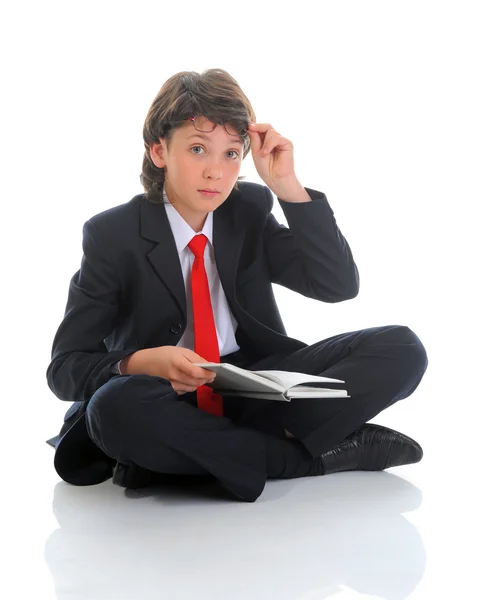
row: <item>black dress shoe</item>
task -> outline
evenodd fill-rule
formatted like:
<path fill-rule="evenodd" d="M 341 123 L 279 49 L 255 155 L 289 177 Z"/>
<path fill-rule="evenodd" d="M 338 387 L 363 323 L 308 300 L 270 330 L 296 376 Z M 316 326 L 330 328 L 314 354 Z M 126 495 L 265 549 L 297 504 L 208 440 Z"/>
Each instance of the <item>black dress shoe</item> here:
<path fill-rule="evenodd" d="M 375 424 L 365 424 L 344 440 L 339 445 L 320 456 L 324 471 L 324 475 L 341 471 L 355 470 L 378 471 L 392 467 L 420 462 L 424 452 L 416 441 L 396 431 Z"/>
<path fill-rule="evenodd" d="M 112 478 L 113 484 L 130 489 L 136 489 L 157 484 L 164 480 L 163 474 L 145 469 L 135 465 L 128 465 L 118 462 L 114 468 Z"/>
<path fill-rule="evenodd" d="M 156 472 L 134 465 L 128 465 L 118 462 L 114 468 L 112 478 L 113 484 L 130 489 L 136 489 L 161 484 L 200 483 L 207 481 L 214 481 L 216 478 L 212 475 L 199 475 L 179 474 Z"/>

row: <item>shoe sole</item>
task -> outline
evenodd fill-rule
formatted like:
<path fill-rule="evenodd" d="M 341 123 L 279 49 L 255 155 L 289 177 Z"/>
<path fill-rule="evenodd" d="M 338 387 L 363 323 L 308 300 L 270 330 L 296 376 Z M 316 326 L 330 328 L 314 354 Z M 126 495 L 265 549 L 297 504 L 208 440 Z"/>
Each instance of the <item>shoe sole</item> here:
<path fill-rule="evenodd" d="M 363 449 L 361 458 L 358 466 L 358 470 L 382 470 L 387 468 L 409 464 L 413 464 L 419 462 L 423 456 L 423 451 L 420 445 L 416 441 L 409 437 L 391 429 L 382 426 L 378 426 L 371 424 L 366 424 L 360 429 L 359 439 Z"/>

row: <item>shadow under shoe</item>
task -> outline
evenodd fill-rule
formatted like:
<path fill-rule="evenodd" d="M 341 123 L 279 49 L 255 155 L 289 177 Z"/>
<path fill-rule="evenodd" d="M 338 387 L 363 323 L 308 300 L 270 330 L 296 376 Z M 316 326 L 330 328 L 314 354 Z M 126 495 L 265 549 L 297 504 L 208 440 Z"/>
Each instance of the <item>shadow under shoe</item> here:
<path fill-rule="evenodd" d="M 389 428 L 373 424 L 365 424 L 344 440 L 339 445 L 320 456 L 324 470 L 323 475 L 341 471 L 354 470 L 378 471 L 397 466 L 419 462 L 423 456 L 423 451 L 420 445 L 411 438 Z"/>

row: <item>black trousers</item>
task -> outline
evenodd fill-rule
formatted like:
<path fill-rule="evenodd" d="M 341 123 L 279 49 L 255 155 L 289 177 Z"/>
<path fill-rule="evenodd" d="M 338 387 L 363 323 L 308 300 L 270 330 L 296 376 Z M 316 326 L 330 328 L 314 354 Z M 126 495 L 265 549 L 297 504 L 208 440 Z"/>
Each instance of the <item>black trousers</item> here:
<path fill-rule="evenodd" d="M 271 437 L 289 444 L 284 431 L 289 431 L 313 457 L 318 457 L 338 444 L 356 429 L 396 402 L 411 395 L 420 383 L 429 362 L 425 348 L 415 333 L 407 326 L 391 325 L 338 334 L 287 355 L 277 353 L 252 364 L 241 351 L 221 357 L 221 362 L 229 362 L 251 370 L 272 369 L 301 372 L 343 380 L 350 398 L 316 399 L 295 399 L 290 402 L 271 401 L 223 395 L 224 416 L 219 418 L 197 408 L 196 392 L 177 395 L 167 379 L 145 375 L 129 375 L 115 376 L 95 392 L 87 406 L 86 423 L 89 436 L 107 455 L 125 464 L 132 464 L 157 472 L 196 475 L 213 475 L 235 490 L 256 498 L 261 492 L 267 479 L 268 441 Z"/>

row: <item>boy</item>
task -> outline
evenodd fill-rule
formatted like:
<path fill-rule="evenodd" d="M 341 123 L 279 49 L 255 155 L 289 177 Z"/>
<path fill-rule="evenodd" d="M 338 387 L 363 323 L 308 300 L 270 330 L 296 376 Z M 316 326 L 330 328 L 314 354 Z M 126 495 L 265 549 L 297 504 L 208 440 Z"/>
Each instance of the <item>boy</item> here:
<path fill-rule="evenodd" d="M 302 186 L 294 172 L 293 144 L 267 123 L 256 123 L 253 109 L 235 80 L 223 70 L 215 69 L 200 74 L 182 71 L 165 82 L 148 111 L 143 131 L 145 150 L 141 180 L 146 193 L 91 218 L 84 224 L 82 265 L 71 281 L 65 316 L 55 337 L 47 377 L 49 387 L 59 399 L 73 401 L 59 435 L 49 442 L 56 446 L 55 468 L 64 480 L 77 485 L 96 484 L 112 476 L 115 484 L 134 488 L 160 481 L 162 474 L 212 476 L 241 500 L 254 502 L 262 492 L 267 478 L 291 478 L 351 470 L 377 470 L 420 461 L 423 451 L 414 440 L 396 431 L 365 423 L 391 404 L 410 395 L 419 384 L 428 365 L 427 353 L 415 333 L 405 326 L 382 326 L 338 335 L 309 345 L 287 336 L 271 288 L 276 282 L 305 296 L 330 303 L 351 299 L 359 293 L 359 273 L 324 193 Z M 279 369 L 320 375 L 344 380 L 350 399 L 296 399 L 289 403 L 221 396 L 208 387 L 215 373 L 193 364 L 201 361 L 228 362 L 250 370 Z M 249 151 L 266 186 L 239 181 L 240 164 Z M 280 226 L 272 214 L 272 191 L 277 196 L 290 227 Z"/>

